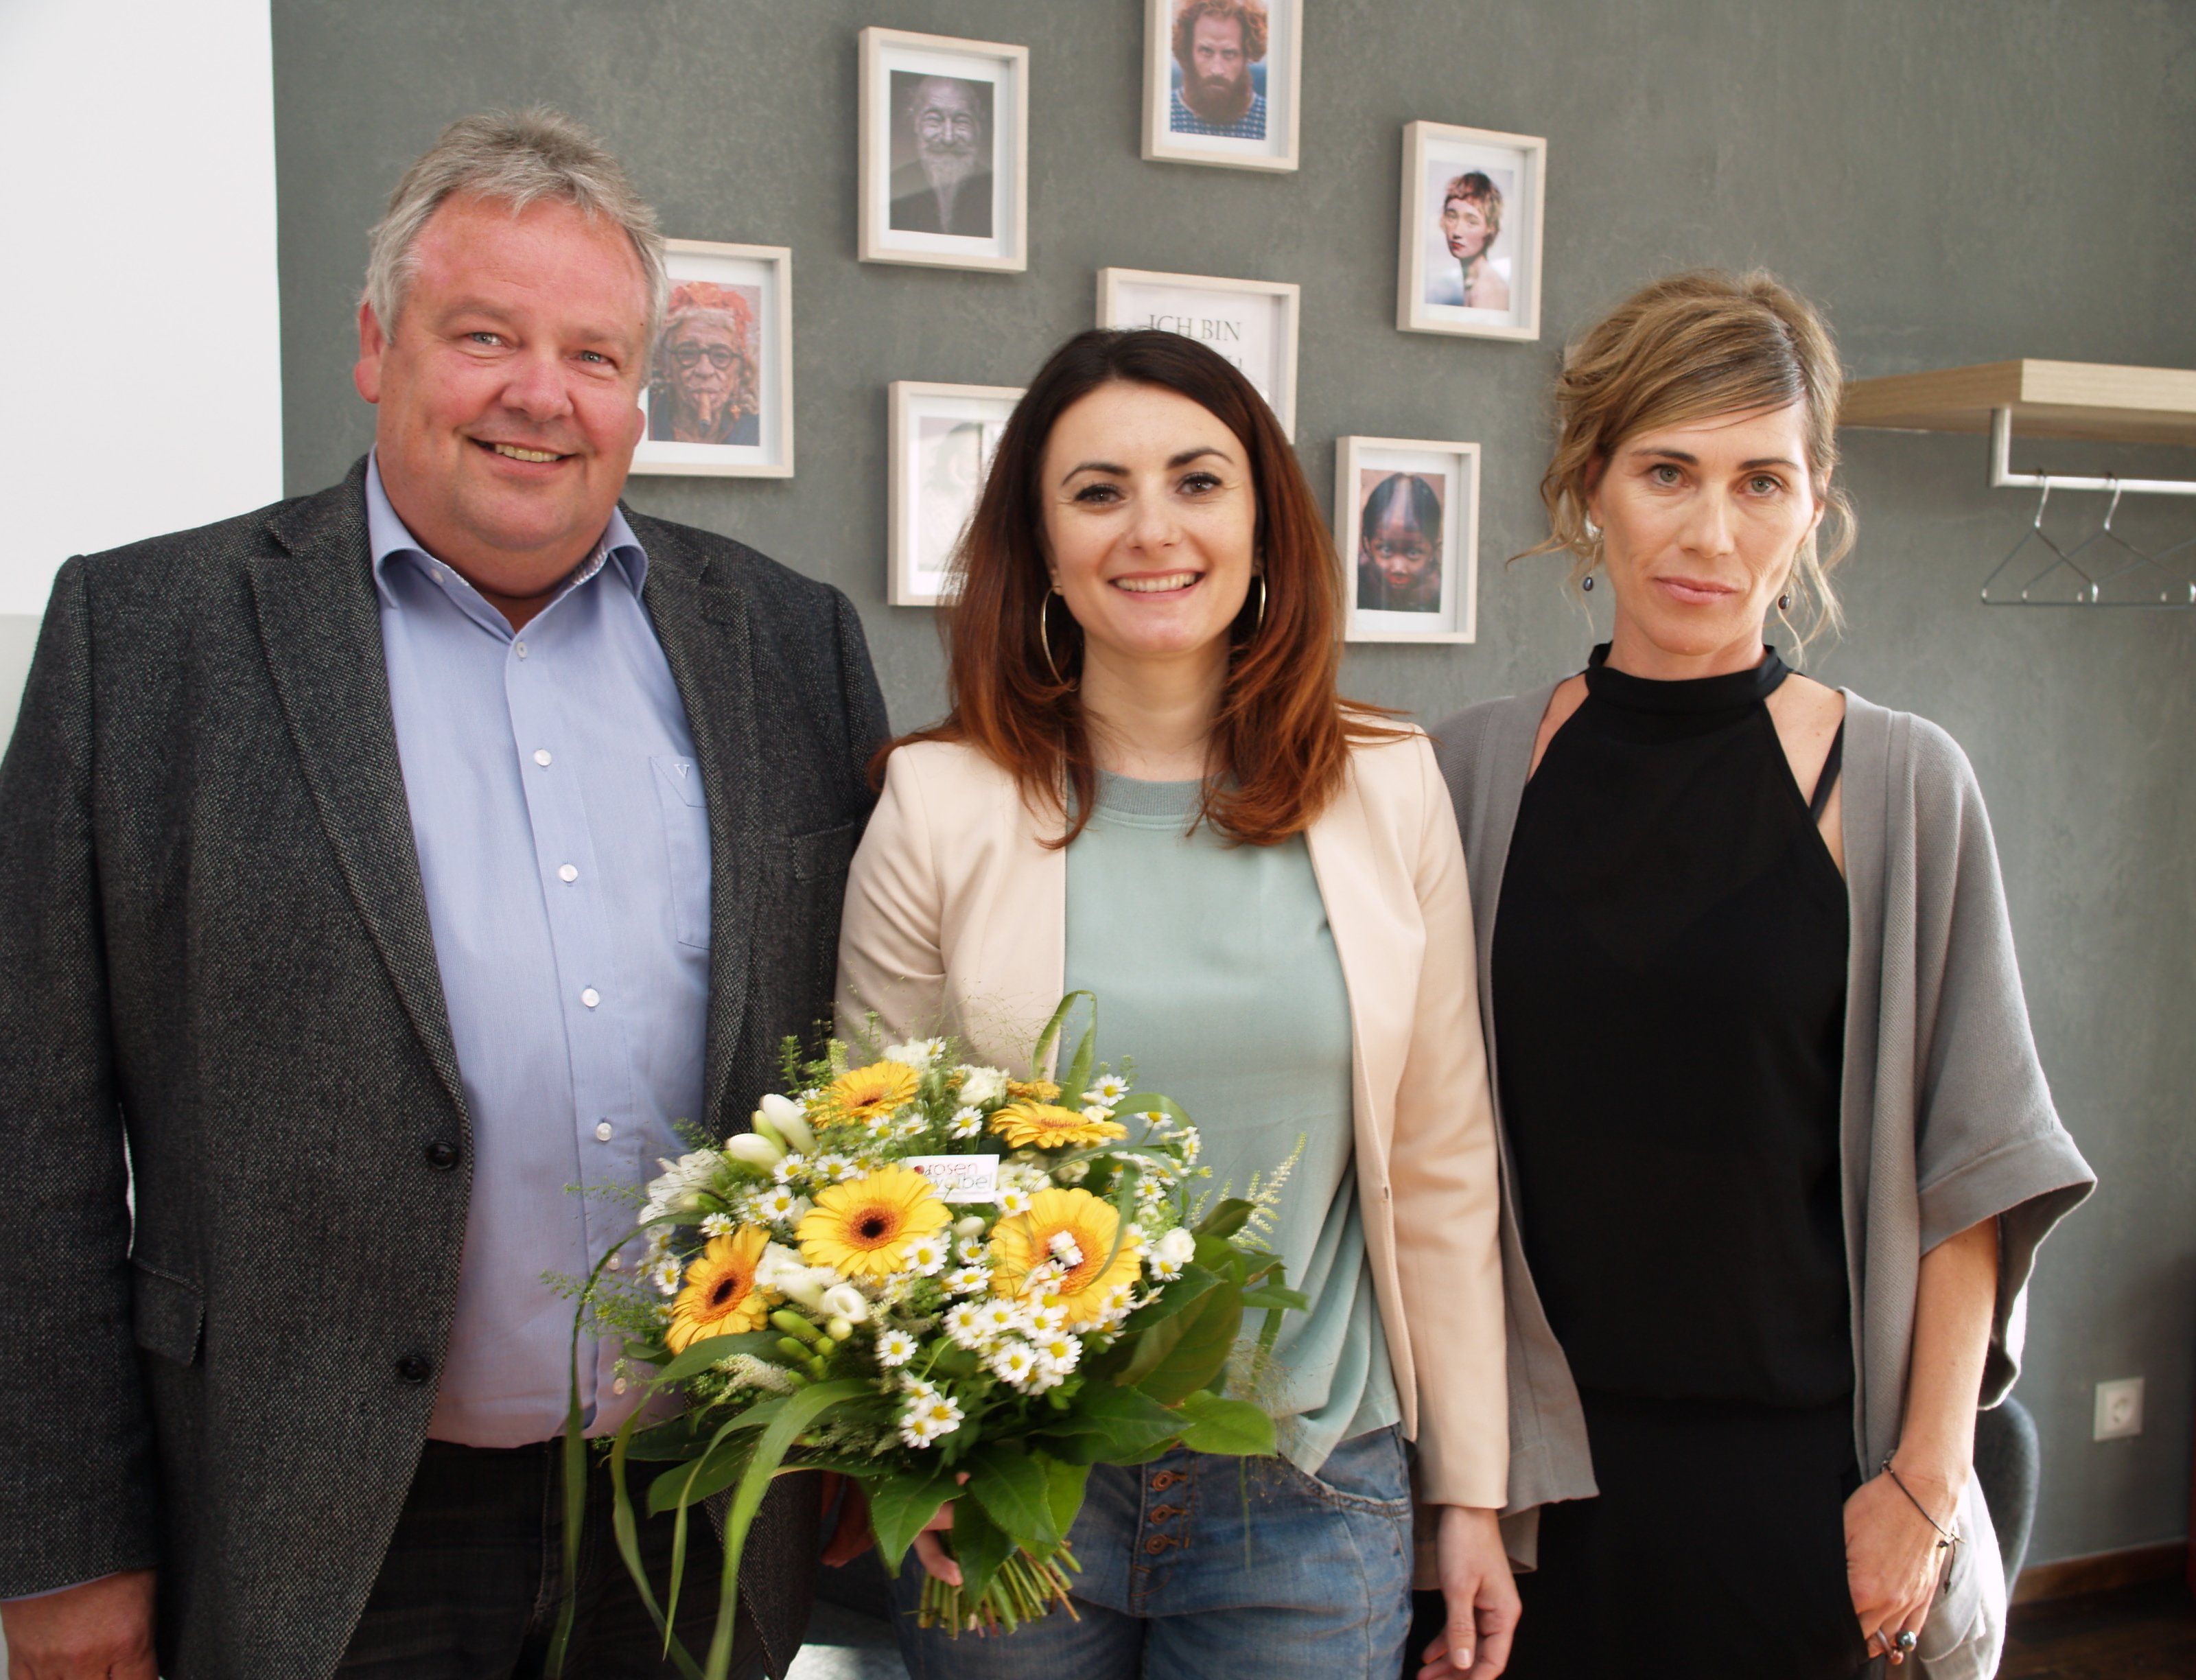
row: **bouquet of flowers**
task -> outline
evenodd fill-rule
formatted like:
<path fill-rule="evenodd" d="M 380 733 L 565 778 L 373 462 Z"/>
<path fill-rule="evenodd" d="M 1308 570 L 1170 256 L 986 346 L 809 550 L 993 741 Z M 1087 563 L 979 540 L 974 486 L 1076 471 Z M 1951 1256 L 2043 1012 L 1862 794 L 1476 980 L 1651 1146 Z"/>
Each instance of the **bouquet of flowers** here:
<path fill-rule="evenodd" d="M 574 1342 L 589 1316 L 627 1335 L 626 1360 L 651 1392 L 677 1389 L 685 1409 L 667 1423 L 629 1419 L 610 1448 L 615 1531 L 626 1562 L 683 1673 L 719 1680 L 730 1666 L 738 1562 L 749 1526 L 774 1475 L 801 1468 L 833 1470 L 860 1483 L 887 1570 L 950 1498 L 960 1586 L 924 1580 L 922 1625 L 1004 1631 L 1068 1603 L 1069 1533 L 1092 1464 L 1138 1465 L 1181 1445 L 1212 1454 L 1266 1455 L 1275 1450 L 1273 1420 L 1254 1402 L 1223 1394 L 1246 1308 L 1266 1312 L 1251 1363 L 1272 1347 L 1284 1311 L 1305 1306 L 1260 1237 L 1267 1198 L 1195 1197 L 1199 1135 L 1177 1105 L 1094 1064 L 1095 1019 L 1060 1081 L 1039 1074 L 1078 997 L 1071 994 L 1038 1037 L 1028 1078 L 962 1061 L 945 1039 L 893 1044 L 861 1066 L 835 1039 L 812 1061 L 788 1042 L 785 1094 L 765 1096 L 748 1133 L 698 1145 L 650 1184 L 639 1223 L 650 1244 L 638 1284 L 598 1268 L 584 1285 Z M 670 1638 L 692 1508 L 729 1493 L 717 1627 L 700 1665 Z M 656 1466 L 641 1498 L 650 1513 L 675 1512 L 672 1579 L 662 1608 L 639 1559 L 630 1477 L 636 1463 Z M 569 1489 L 584 1486 L 576 1374 L 566 1440 Z"/>

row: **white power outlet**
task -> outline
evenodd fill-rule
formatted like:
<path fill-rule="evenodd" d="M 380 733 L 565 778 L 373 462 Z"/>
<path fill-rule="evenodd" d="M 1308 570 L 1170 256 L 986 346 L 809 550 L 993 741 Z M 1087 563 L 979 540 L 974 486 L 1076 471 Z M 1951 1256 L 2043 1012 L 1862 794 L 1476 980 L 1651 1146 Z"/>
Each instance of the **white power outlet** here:
<path fill-rule="evenodd" d="M 2099 1441 L 2140 1435 L 2142 1430 L 2144 1378 L 2138 1377 L 2099 1383 L 2095 1388 L 2093 1440 Z"/>

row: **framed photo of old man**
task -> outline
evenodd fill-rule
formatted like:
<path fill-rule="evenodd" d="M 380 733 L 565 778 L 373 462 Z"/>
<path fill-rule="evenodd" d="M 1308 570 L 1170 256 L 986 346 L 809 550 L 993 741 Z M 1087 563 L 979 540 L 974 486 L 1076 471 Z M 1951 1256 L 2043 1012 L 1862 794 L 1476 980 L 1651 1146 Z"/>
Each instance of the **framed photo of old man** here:
<path fill-rule="evenodd" d="M 1420 121 L 1406 125 L 1401 193 L 1398 326 L 1402 330 L 1521 340 L 1540 337 L 1540 278 L 1546 144 L 1544 139 Z"/>
<path fill-rule="evenodd" d="M 1477 546 L 1479 445 L 1472 443 L 1347 436 L 1338 440 L 1334 536 L 1345 572 L 1345 640 L 1360 642 L 1469 643 L 1476 639 Z"/>
<path fill-rule="evenodd" d="M 935 607 L 951 598 L 956 586 L 953 567 L 1003 429 L 1024 392 L 1014 388 L 898 381 L 889 390 L 888 603 L 896 606 Z"/>
<path fill-rule="evenodd" d="M 1303 0 L 1147 0 L 1143 154 L 1144 159 L 1269 170 L 1297 170 Z"/>
<path fill-rule="evenodd" d="M 1205 344 L 1240 369 L 1273 410 L 1286 433 L 1293 437 L 1297 376 L 1299 288 L 1295 283 L 1240 280 L 1106 268 L 1098 272 L 1098 326 L 1110 328 L 1153 328 L 1176 332 Z"/>
<path fill-rule="evenodd" d="M 870 27 L 860 34 L 858 256 L 866 261 L 1015 272 L 1026 268 L 1027 48 Z"/>
<path fill-rule="evenodd" d="M 642 401 L 648 423 L 631 468 L 636 473 L 789 478 L 795 471 L 790 313 L 790 251 L 787 248 L 673 240 L 665 242 L 670 294 Z"/>

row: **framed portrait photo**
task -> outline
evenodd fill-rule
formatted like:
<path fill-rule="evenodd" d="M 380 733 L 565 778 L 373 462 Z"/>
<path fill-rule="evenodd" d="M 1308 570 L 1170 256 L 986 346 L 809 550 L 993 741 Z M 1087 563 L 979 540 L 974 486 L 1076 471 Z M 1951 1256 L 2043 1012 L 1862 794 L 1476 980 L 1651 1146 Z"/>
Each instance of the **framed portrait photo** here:
<path fill-rule="evenodd" d="M 953 563 L 1006 424 L 1024 391 L 1014 388 L 898 381 L 889 386 L 888 603 L 896 606 L 936 607 L 954 593 Z"/>
<path fill-rule="evenodd" d="M 1098 271 L 1098 326 L 1111 328 L 1153 328 L 1176 332 L 1206 344 L 1241 370 L 1274 411 L 1285 432 L 1294 437 L 1300 288 L 1296 284 L 1178 274 L 1109 268 Z"/>
<path fill-rule="evenodd" d="M 1334 543 L 1345 570 L 1345 640 L 1358 642 L 1469 643 L 1476 639 L 1477 551 L 1479 450 L 1477 443 L 1348 436 L 1338 439 Z"/>
<path fill-rule="evenodd" d="M 1297 170 L 1303 0 L 1147 0 L 1143 159 L 1269 170 Z"/>
<path fill-rule="evenodd" d="M 789 477 L 795 471 L 790 309 L 790 251 L 788 248 L 672 240 L 666 241 L 670 295 L 643 399 L 648 424 L 633 459 L 633 473 Z"/>
<path fill-rule="evenodd" d="M 1546 143 L 1544 139 L 1419 121 L 1406 125 L 1401 192 L 1398 327 L 1402 330 L 1521 340 L 1536 340 L 1540 335 L 1540 279 Z"/>
<path fill-rule="evenodd" d="M 861 31 L 858 137 L 859 258 L 865 261 L 1014 272 L 1026 268 L 1027 48 L 872 27 Z"/>

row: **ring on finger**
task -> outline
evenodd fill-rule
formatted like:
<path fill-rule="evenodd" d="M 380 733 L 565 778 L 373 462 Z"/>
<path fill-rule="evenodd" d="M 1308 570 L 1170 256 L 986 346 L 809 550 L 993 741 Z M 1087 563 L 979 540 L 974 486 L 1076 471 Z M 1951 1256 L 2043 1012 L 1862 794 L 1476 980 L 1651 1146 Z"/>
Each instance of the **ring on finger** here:
<path fill-rule="evenodd" d="M 1901 1631 L 1891 1642 L 1903 1654 L 1911 1654 L 1918 1644 L 1918 1634 L 1912 1628 Z"/>

